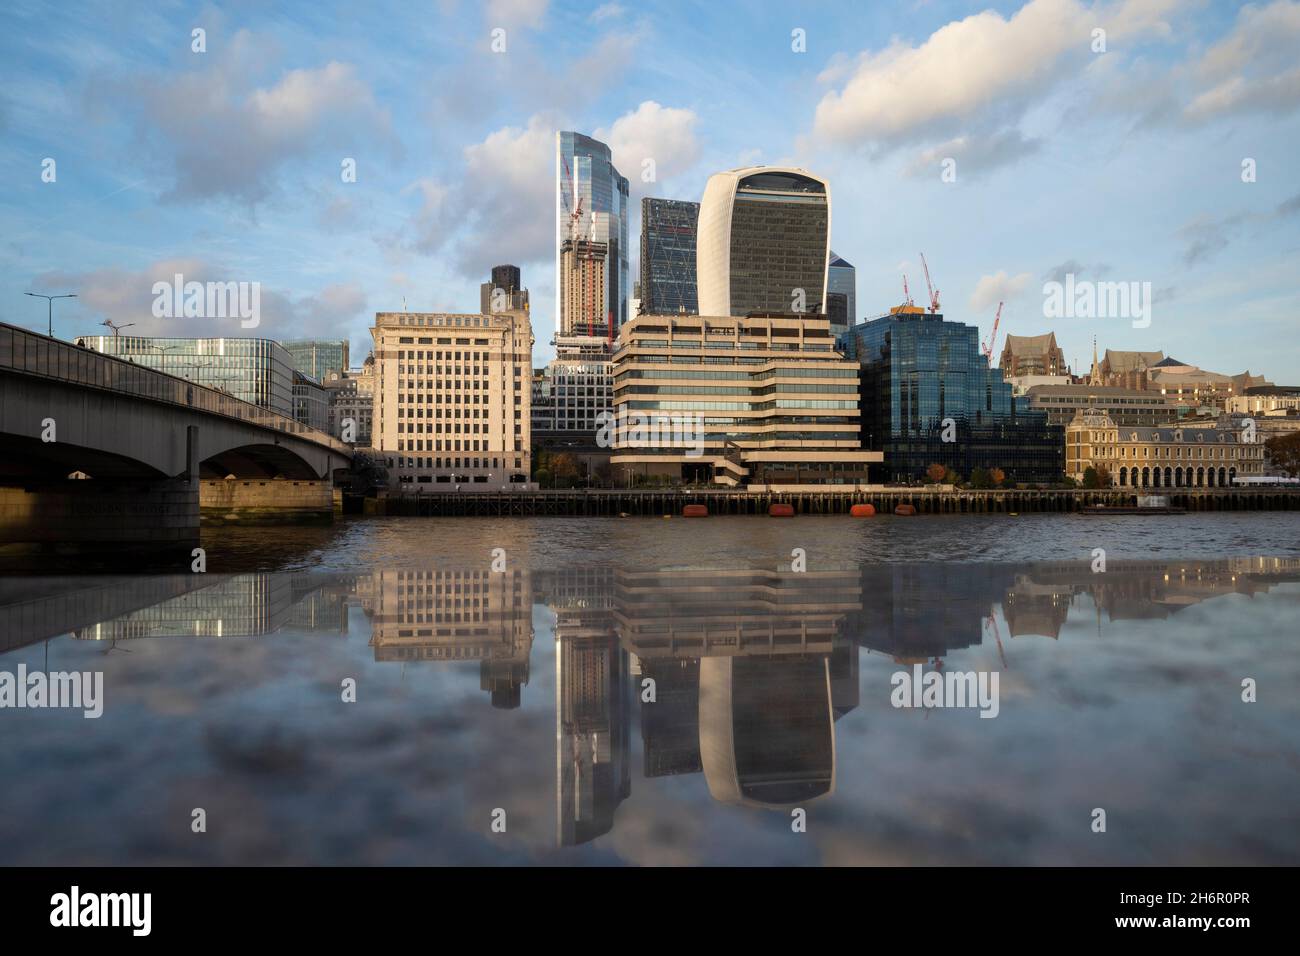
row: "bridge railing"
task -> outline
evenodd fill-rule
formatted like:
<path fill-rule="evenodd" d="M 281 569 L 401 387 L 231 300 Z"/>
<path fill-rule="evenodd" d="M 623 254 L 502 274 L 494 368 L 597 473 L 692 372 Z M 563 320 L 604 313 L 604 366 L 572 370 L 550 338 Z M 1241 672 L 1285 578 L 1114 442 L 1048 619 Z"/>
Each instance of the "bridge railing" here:
<path fill-rule="evenodd" d="M 0 369 L 71 383 L 225 416 L 295 436 L 330 448 L 350 457 L 354 448 L 328 434 L 229 394 L 179 377 L 0 322 Z"/>

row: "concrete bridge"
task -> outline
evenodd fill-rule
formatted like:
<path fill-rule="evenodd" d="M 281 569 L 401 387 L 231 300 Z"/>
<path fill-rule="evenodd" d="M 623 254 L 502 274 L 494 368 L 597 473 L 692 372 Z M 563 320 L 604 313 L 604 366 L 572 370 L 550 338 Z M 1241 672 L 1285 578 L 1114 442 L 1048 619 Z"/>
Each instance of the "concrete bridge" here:
<path fill-rule="evenodd" d="M 74 549 L 92 545 L 183 550 L 197 544 L 200 507 L 272 509 L 278 505 L 306 512 L 331 510 L 334 471 L 350 466 L 352 449 L 331 436 L 217 390 L 0 322 L 0 549 L 18 544 Z"/>

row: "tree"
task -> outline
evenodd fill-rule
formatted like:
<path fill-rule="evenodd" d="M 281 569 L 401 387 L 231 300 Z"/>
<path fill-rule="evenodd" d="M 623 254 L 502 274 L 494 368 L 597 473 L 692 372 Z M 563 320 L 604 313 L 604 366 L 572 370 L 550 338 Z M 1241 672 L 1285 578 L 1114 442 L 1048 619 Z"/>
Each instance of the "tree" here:
<path fill-rule="evenodd" d="M 944 483 L 956 486 L 961 482 L 961 478 L 959 474 L 949 467 L 946 471 L 943 479 Z"/>
<path fill-rule="evenodd" d="M 933 482 L 937 483 L 942 481 L 946 476 L 948 469 L 943 464 L 935 463 L 929 466 L 926 471 L 927 477 Z"/>
<path fill-rule="evenodd" d="M 990 475 L 987 470 L 981 467 L 977 467 L 971 470 L 970 481 L 971 487 L 977 489 L 988 489 L 991 485 Z"/>
<path fill-rule="evenodd" d="M 1005 473 L 999 468 L 995 467 L 989 470 L 989 479 L 994 487 L 1000 487 L 1005 482 L 1006 478 Z"/>
<path fill-rule="evenodd" d="M 1103 465 L 1098 465 L 1096 471 L 1099 488 L 1109 488 L 1112 484 L 1112 479 L 1111 474 L 1107 468 Z"/>
<path fill-rule="evenodd" d="M 1285 475 L 1295 477 L 1300 475 L 1300 431 L 1272 437 L 1265 442 L 1266 452 L 1272 469 Z"/>
<path fill-rule="evenodd" d="M 1097 470 L 1093 466 L 1088 466 L 1085 470 L 1083 476 L 1083 488 L 1088 489 L 1096 489 L 1100 487 L 1100 483 Z"/>
<path fill-rule="evenodd" d="M 570 487 L 579 474 L 578 463 L 574 456 L 567 452 L 562 452 L 552 456 L 549 463 L 550 469 L 557 484 L 566 487 Z"/>

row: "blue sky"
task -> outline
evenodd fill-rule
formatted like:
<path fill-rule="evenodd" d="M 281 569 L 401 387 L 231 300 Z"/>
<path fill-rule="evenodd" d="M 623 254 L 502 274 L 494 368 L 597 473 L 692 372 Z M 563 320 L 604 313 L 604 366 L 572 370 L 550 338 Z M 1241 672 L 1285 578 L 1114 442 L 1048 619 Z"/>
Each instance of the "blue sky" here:
<path fill-rule="evenodd" d="M 899 303 L 903 271 L 918 302 L 925 297 L 918 253 L 926 253 L 948 317 L 990 329 L 998 300 L 1006 300 L 1000 335 L 1055 331 L 1071 362 L 1087 368 L 1094 334 L 1102 348 L 1157 350 L 1219 372 L 1261 371 L 1277 382 L 1300 385 L 1300 118 L 1300 2 L 1245 4 L 1170 0 L 842 3 L 555 2 L 507 0 L 418 3 L 10 3 L 0 15 L 0 320 L 44 330 L 45 304 L 22 293 L 76 291 L 80 298 L 56 304 L 56 334 L 97 333 L 105 316 L 148 334 L 249 334 L 234 320 L 153 318 L 153 282 L 172 278 L 262 283 L 262 335 L 349 337 L 359 363 L 375 310 L 477 311 L 479 285 L 496 262 L 518 263 L 532 293 L 537 365 L 550 355 L 554 321 L 554 130 L 575 129 L 609 141 L 635 194 L 699 200 L 709 173 L 749 163 L 801 164 L 832 181 L 834 249 L 858 267 L 858 318 Z M 1042 282 L 1068 270 L 1088 280 L 1151 282 L 1156 298 L 1148 329 L 1123 320 L 1045 319 Z M 342 182 L 341 162 L 356 159 L 357 182 Z M 942 181 L 943 159 L 955 159 L 956 181 Z M 1242 182 L 1243 159 L 1255 160 L 1256 181 Z M 206 52 L 192 51 L 194 28 L 205 30 Z M 41 180 L 44 159 L 55 159 L 55 182 Z M 505 30 L 505 52 L 490 49 L 496 27 Z M 1105 29 L 1106 52 L 1093 51 L 1096 28 Z M 655 181 L 641 181 L 646 158 L 654 159 Z"/>

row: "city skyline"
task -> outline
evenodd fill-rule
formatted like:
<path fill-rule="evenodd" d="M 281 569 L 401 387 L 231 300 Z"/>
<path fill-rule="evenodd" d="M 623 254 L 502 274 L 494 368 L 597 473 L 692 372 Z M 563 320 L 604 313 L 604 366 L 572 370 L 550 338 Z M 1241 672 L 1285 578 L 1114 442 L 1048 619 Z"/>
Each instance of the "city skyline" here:
<path fill-rule="evenodd" d="M 251 10 L 117 16 L 85 7 L 55 45 L 40 40 L 41 5 L 7 14 L 6 60 L 20 69 L 0 107 L 0 163 L 13 187 L 0 207 L 9 238 L 3 271 L 12 296 L 5 320 L 43 331 L 46 309 L 22 292 L 78 292 L 53 310 L 58 337 L 99 334 L 105 317 L 145 335 L 348 339 L 362 357 L 376 311 L 464 312 L 473 308 L 481 279 L 496 263 L 515 262 L 530 279 L 537 365 L 545 364 L 554 317 L 553 261 L 554 133 L 570 128 L 607 143 L 631 188 L 629 243 L 639 245 L 641 197 L 699 201 L 709 174 L 750 164 L 803 166 L 832 183 L 837 210 L 830 244 L 858 268 L 857 320 L 902 301 L 901 272 L 918 298 L 923 251 L 945 296 L 944 313 L 988 333 L 998 300 L 1006 300 L 1001 335 L 1055 334 L 1076 374 L 1086 369 L 1094 335 L 1106 348 L 1157 351 L 1224 373 L 1244 369 L 1289 383 L 1300 355 L 1291 332 L 1299 299 L 1290 278 L 1300 220 L 1300 189 L 1292 165 L 1300 97 L 1287 53 L 1300 35 L 1300 3 L 1195 6 L 1170 2 L 1096 4 L 1040 0 L 1025 4 L 926 4 L 896 10 L 798 9 L 752 18 L 727 7 L 698 12 L 702 37 L 722 30 L 736 42 L 702 52 L 665 5 L 490 4 L 482 10 L 448 2 L 424 17 L 372 23 L 349 35 L 305 12 L 277 18 Z M 178 272 L 200 281 L 257 281 L 263 285 L 263 326 L 247 333 L 232 321 L 153 319 L 151 285 Z M 1145 329 L 1121 319 L 1045 319 L 1041 286 L 1070 272 L 1084 280 L 1151 282 L 1153 317 Z M 967 81 L 970 99 L 944 91 L 936 64 Z M 990 68 L 973 50 L 1001 48 L 1015 69 Z M 880 90 L 903 81 L 908 95 L 887 102 Z M 498 20 L 506 31 L 504 53 L 490 49 Z M 342 182 L 339 164 L 355 161 L 356 182 Z M 193 28 L 206 29 L 204 53 L 193 51 Z M 1096 25 L 1106 29 L 1106 53 L 1094 52 Z M 707 57 L 711 72 L 673 68 Z M 56 160 L 56 180 L 42 181 L 44 159 Z M 762 77 L 746 69 L 755 51 L 762 56 Z M 955 182 L 941 179 L 947 158 L 955 160 Z"/>

